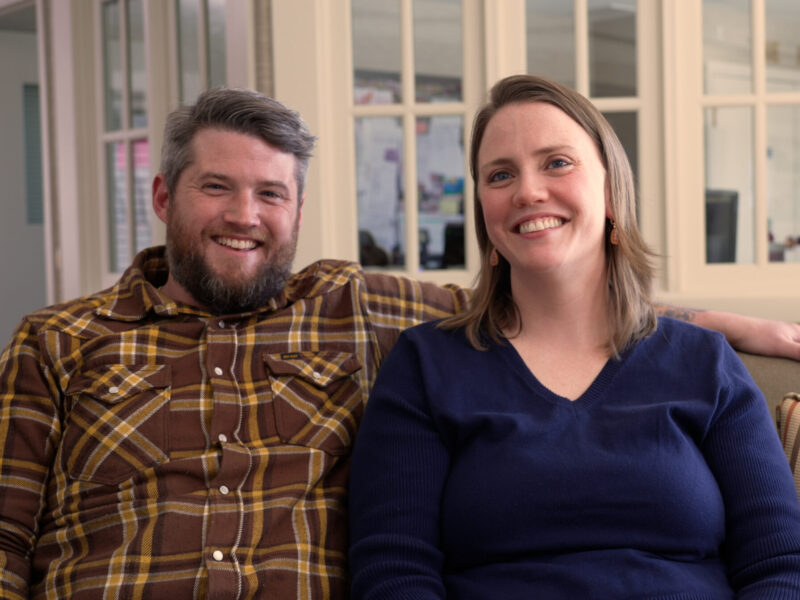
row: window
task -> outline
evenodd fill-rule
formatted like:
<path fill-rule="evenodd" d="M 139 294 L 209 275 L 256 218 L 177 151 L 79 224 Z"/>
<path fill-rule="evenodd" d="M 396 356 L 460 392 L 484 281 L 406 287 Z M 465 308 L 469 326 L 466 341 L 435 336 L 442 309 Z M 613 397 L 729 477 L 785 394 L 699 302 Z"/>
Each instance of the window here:
<path fill-rule="evenodd" d="M 147 75 L 145 65 L 144 18 L 142 0 L 104 0 L 100 5 L 101 44 L 102 50 L 102 114 L 101 139 L 107 222 L 106 235 L 109 251 L 108 270 L 119 273 L 128 266 L 135 253 L 151 244 L 149 147 L 147 136 Z"/>
<path fill-rule="evenodd" d="M 478 71 L 478 65 L 467 62 L 464 51 L 465 41 L 479 39 L 468 30 L 471 15 L 464 14 L 470 4 L 455 0 L 352 0 L 352 113 L 355 156 L 359 259 L 365 266 L 397 269 L 411 272 L 467 268 L 465 229 L 469 213 L 465 153 L 466 132 L 479 89 L 464 74 Z"/>
<path fill-rule="evenodd" d="M 179 82 L 179 100 L 181 104 L 190 104 L 203 90 L 226 84 L 225 0 L 175 0 L 176 9 L 176 30 Z"/>
<path fill-rule="evenodd" d="M 679 7 L 675 16 L 696 24 L 684 31 L 686 49 L 675 48 L 676 68 L 683 76 L 676 80 L 675 110 L 682 116 L 675 149 L 681 158 L 682 166 L 674 171 L 678 204 L 671 227 L 684 227 L 681 237 L 675 237 L 675 285 L 692 293 L 770 299 L 774 308 L 786 303 L 797 289 L 786 283 L 800 275 L 796 263 L 800 261 L 797 240 L 800 227 L 800 178 L 800 47 L 796 33 L 800 28 L 800 6 L 794 2 L 779 0 L 702 0 Z M 780 315 L 778 307 L 771 314 Z"/>

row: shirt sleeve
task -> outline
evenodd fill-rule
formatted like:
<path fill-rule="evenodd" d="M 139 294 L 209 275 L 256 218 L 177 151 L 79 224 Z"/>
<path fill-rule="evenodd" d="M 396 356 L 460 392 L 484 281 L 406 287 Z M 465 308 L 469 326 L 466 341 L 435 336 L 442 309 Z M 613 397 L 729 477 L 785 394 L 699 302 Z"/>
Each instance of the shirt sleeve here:
<path fill-rule="evenodd" d="M 370 397 L 355 445 L 350 482 L 350 563 L 353 600 L 430 599 L 445 599 L 445 592 L 441 576 L 443 555 L 438 545 L 440 501 L 449 463 L 449 455 L 429 411 L 416 349 L 402 336 L 382 367 Z"/>
<path fill-rule="evenodd" d="M 60 429 L 58 413 L 53 397 L 57 394 L 54 380 L 43 365 L 37 336 L 27 319 L 17 329 L 10 343 L 0 358 L 0 599 L 27 598 L 30 573 L 30 563 L 38 533 L 38 521 L 44 506 L 45 490 Z"/>
<path fill-rule="evenodd" d="M 724 500 L 726 515 L 726 539 L 724 551 L 727 557 L 730 582 L 739 599 L 800 598 L 800 503 L 787 461 L 763 396 L 739 359 L 725 342 L 722 349 L 718 373 L 721 383 L 716 414 L 710 426 L 703 448 L 706 459 L 717 480 Z"/>
<path fill-rule="evenodd" d="M 468 306 L 470 290 L 454 285 L 438 285 L 409 278 L 373 272 L 364 273 L 364 287 L 363 300 L 365 309 L 383 355 L 386 356 L 403 330 L 426 321 L 445 318 L 461 312 Z"/>

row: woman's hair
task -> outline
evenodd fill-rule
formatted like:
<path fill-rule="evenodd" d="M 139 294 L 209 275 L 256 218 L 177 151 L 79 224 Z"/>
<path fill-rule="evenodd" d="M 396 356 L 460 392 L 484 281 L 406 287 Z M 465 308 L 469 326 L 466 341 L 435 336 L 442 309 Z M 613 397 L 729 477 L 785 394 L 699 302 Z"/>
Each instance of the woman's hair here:
<path fill-rule="evenodd" d="M 293 154 L 296 160 L 295 176 L 299 203 L 302 199 L 306 173 L 316 139 L 309 131 L 299 114 L 277 101 L 252 90 L 229 88 L 215 88 L 201 93 L 194 105 L 180 107 L 168 115 L 165 126 L 160 168 L 169 191 L 174 192 L 180 175 L 192 162 L 192 142 L 198 131 L 205 129 L 220 129 L 256 137 L 284 152 Z"/>
<path fill-rule="evenodd" d="M 542 102 L 556 106 L 582 127 L 594 142 L 600 154 L 606 173 L 611 208 L 618 234 L 618 245 L 612 245 L 609 239 L 610 227 L 607 228 L 605 248 L 607 259 L 608 289 L 608 318 L 611 334 L 608 344 L 612 355 L 616 356 L 628 346 L 653 332 L 656 327 L 656 318 L 651 299 L 653 269 L 650 259 L 653 254 L 642 239 L 636 222 L 635 189 L 632 171 L 623 147 L 609 123 L 590 101 L 572 89 L 545 78 L 529 75 L 515 75 L 500 80 L 490 89 L 489 100 L 476 114 L 473 125 L 470 153 L 470 169 L 473 180 L 475 224 L 481 259 L 481 264 L 470 306 L 466 311 L 442 322 L 441 326 L 447 329 L 464 327 L 471 345 L 482 350 L 489 338 L 499 343 L 504 337 L 503 330 L 520 332 L 522 326 L 520 313 L 512 298 L 509 263 L 498 253 L 499 263 L 493 267 L 490 262 L 493 247 L 488 235 L 479 195 L 478 155 L 487 126 L 495 114 L 506 105 Z"/>

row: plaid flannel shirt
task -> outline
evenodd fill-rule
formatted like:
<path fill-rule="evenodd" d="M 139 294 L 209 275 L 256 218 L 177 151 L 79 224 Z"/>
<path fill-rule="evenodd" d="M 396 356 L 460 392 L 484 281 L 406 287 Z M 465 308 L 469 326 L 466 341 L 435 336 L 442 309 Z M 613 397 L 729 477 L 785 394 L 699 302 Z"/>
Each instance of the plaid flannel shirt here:
<path fill-rule="evenodd" d="M 283 293 L 261 310 L 222 318 L 172 301 L 157 290 L 168 276 L 162 247 L 142 251 L 114 288 L 26 316 L 0 359 L 0 598 L 344 598 L 347 594 L 346 551 L 346 482 L 350 448 L 377 369 L 401 330 L 424 320 L 446 316 L 464 306 L 466 291 L 365 271 L 353 263 L 321 260 L 292 277 Z"/>

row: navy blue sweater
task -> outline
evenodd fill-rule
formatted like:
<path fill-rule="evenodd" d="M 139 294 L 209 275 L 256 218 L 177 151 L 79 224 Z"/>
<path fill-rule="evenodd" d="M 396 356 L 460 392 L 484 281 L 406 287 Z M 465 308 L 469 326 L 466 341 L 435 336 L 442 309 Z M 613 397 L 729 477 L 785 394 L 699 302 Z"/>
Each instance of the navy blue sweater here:
<path fill-rule="evenodd" d="M 587 391 L 574 402 L 554 394 L 539 383 L 510 344 L 492 345 L 486 352 L 473 349 L 461 332 L 444 331 L 427 324 L 405 331 L 384 364 L 375 385 L 355 444 L 350 486 L 351 568 L 354 599 L 597 599 L 634 598 L 685 599 L 800 599 L 800 503 L 763 396 L 723 336 L 681 322 L 660 318 L 657 332 L 614 360 L 610 360 Z"/>

